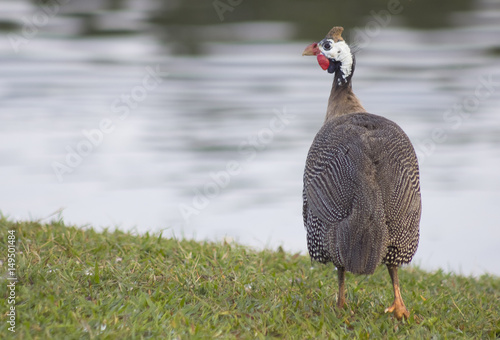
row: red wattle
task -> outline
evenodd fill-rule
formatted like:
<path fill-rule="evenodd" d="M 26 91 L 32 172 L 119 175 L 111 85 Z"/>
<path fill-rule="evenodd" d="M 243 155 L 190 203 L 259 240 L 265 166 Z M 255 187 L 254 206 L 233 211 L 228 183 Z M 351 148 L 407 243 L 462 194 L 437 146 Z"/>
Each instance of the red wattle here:
<path fill-rule="evenodd" d="M 317 59 L 318 63 L 323 70 L 327 70 L 329 66 L 330 62 L 324 55 L 320 53 L 320 54 L 317 55 Z"/>

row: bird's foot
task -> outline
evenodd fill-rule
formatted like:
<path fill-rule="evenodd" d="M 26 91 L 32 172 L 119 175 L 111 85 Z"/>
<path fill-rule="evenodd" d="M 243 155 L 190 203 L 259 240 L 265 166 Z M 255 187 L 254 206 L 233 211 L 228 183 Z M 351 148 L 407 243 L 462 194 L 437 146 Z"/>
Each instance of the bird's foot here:
<path fill-rule="evenodd" d="M 394 313 L 395 317 L 399 320 L 403 319 L 403 315 L 407 320 L 409 318 L 410 314 L 408 310 L 406 308 L 402 300 L 397 300 L 394 301 L 394 302 L 391 306 L 385 309 L 385 313 Z"/>

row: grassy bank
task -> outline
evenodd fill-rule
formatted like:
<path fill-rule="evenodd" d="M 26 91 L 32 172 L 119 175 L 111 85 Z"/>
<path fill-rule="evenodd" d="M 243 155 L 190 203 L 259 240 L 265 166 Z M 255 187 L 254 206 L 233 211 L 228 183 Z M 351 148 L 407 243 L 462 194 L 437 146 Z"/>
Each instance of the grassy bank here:
<path fill-rule="evenodd" d="M 289 339 L 322 338 L 431 338 L 434 334 L 441 338 L 500 338 L 500 277 L 484 276 L 476 279 L 438 272 L 430 273 L 411 267 L 400 270 L 400 280 L 406 305 L 411 313 L 410 319 L 400 323 L 382 310 L 393 302 L 390 280 L 384 267 L 380 267 L 373 276 L 347 275 L 348 307 L 344 310 L 334 309 L 337 284 L 333 266 L 312 265 L 308 257 L 277 251 L 257 252 L 235 244 L 207 243 L 171 239 L 149 234 L 138 236 L 118 231 L 98 233 L 91 229 L 82 229 L 66 226 L 61 222 L 42 224 L 32 222 L 14 223 L 1 219 L 0 224 L 2 239 L 0 246 L 1 274 L 0 285 L 1 306 L 0 333 L 21 339 L 152 338 L 188 339 L 199 338 L 285 338 Z M 8 330 L 7 299 L 9 293 L 7 276 L 8 230 L 15 230 L 17 249 L 16 325 L 14 334 Z"/>

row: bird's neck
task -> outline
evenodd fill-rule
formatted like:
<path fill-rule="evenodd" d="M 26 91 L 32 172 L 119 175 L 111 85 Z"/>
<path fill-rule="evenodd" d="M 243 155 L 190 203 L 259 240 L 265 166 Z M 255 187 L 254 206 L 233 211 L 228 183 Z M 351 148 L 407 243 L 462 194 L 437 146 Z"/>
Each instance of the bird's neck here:
<path fill-rule="evenodd" d="M 329 98 L 327 112 L 325 122 L 333 118 L 343 115 L 353 113 L 366 112 L 366 111 L 359 100 L 353 92 L 351 82 L 351 76 L 345 81 L 336 71 L 334 78 L 330 96 Z"/>

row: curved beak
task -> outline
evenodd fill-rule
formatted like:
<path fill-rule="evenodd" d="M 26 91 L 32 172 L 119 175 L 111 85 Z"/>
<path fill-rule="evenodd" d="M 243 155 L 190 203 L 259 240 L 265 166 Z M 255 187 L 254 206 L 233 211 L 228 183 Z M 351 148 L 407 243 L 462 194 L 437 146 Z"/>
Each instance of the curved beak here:
<path fill-rule="evenodd" d="M 319 54 L 320 52 L 318 46 L 319 45 L 315 42 L 307 46 L 304 50 L 302 54 L 302 56 L 314 56 Z"/>

